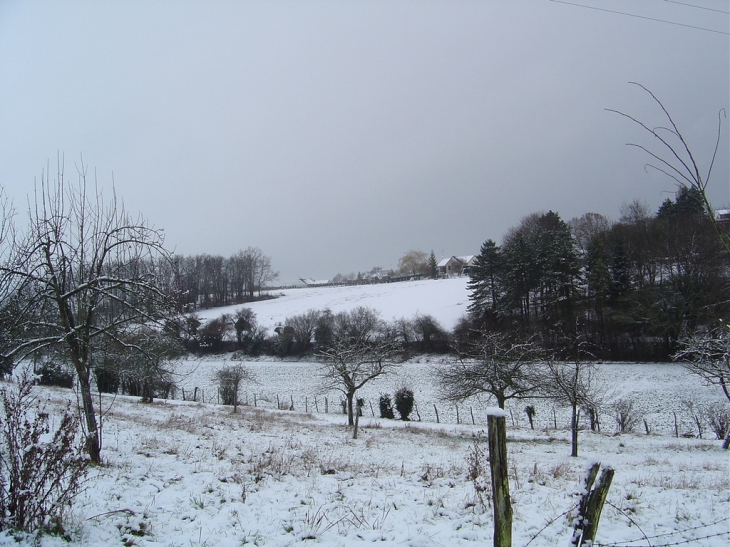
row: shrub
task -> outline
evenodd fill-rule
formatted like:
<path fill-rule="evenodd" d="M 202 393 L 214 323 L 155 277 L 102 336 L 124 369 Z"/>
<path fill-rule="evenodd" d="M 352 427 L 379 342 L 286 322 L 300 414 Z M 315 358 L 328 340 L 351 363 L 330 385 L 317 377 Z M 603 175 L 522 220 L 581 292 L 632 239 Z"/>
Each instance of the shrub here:
<path fill-rule="evenodd" d="M 401 387 L 395 394 L 395 405 L 400 415 L 400 419 L 407 422 L 414 405 L 414 396 L 413 391 L 405 387 Z"/>
<path fill-rule="evenodd" d="M 121 382 L 120 374 L 115 370 L 101 366 L 95 368 L 93 370 L 97 385 L 98 391 L 102 393 L 118 393 Z"/>
<path fill-rule="evenodd" d="M 201 347 L 209 348 L 211 351 L 216 352 L 220 350 L 227 335 L 231 329 L 231 322 L 229 317 L 225 314 L 219 317 L 210 320 L 197 330 L 200 338 Z"/>
<path fill-rule="evenodd" d="M 391 399 L 388 394 L 381 394 L 379 399 L 379 403 L 380 417 L 387 419 L 394 419 L 394 414 Z"/>
<path fill-rule="evenodd" d="M 38 384 L 42 385 L 63 387 L 66 388 L 73 388 L 74 375 L 68 368 L 60 364 L 49 362 L 45 362 L 36 370 L 36 374 L 38 377 Z"/>
<path fill-rule="evenodd" d="M 3 447 L 0 451 L 0 529 L 12 529 L 27 532 L 42 532 L 63 533 L 63 511 L 78 493 L 88 465 L 81 443 L 77 442 L 78 420 L 69 403 L 62 413 L 58 428 L 52 432 L 49 423 L 49 412 L 32 394 L 33 385 L 29 376 L 23 376 L 17 389 L 7 388 L 0 390 L 0 399 L 4 413 L 1 420 L 0 443 Z"/>
<path fill-rule="evenodd" d="M 626 399 L 619 399 L 612 404 L 612 408 L 614 413 L 614 418 L 617 424 L 618 430 L 621 433 L 633 431 L 637 425 L 641 422 L 643 415 L 635 409 L 634 410 L 633 401 Z"/>
<path fill-rule="evenodd" d="M 704 410 L 706 420 L 715 434 L 717 439 L 725 439 L 730 428 L 730 411 L 727 404 L 720 402 L 709 404 Z"/>

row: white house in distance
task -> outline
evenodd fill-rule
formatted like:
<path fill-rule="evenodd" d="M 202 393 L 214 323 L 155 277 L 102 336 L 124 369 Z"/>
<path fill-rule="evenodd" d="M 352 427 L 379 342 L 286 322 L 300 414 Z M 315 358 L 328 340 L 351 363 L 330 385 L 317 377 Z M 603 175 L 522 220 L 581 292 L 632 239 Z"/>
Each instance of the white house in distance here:
<path fill-rule="evenodd" d="M 719 209 L 715 211 L 715 217 L 717 222 L 721 223 L 730 222 L 730 209 Z"/>
<path fill-rule="evenodd" d="M 472 265 L 474 264 L 475 259 L 475 255 L 467 255 L 465 256 L 450 256 L 452 257 L 442 259 L 438 264 L 438 270 L 441 275 L 450 276 L 468 274 Z"/>

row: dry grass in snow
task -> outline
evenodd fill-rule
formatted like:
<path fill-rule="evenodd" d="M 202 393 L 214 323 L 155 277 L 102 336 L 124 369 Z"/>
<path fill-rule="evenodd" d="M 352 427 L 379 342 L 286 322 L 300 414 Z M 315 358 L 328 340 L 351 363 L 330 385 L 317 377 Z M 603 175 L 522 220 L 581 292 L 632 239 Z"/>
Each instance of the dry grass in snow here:
<path fill-rule="evenodd" d="M 488 476 L 481 475 L 478 468 L 488 469 L 482 426 L 406 423 L 363 417 L 358 440 L 353 440 L 342 415 L 320 415 L 242 407 L 234 415 L 229 407 L 189 402 L 169 401 L 145 405 L 132 398 L 117 397 L 104 419 L 104 466 L 92 470 L 87 487 L 68 511 L 68 529 L 75 545 L 104 546 L 280 546 L 306 544 L 331 546 L 364 544 L 426 546 L 479 545 L 492 544 L 492 526 Z M 730 538 L 730 493 L 728 456 L 715 441 L 637 434 L 614 435 L 581 432 L 581 458 L 569 458 L 569 431 L 513 429 L 508 430 L 511 490 L 514 513 L 514 546 L 569 545 L 571 511 L 588 461 L 599 460 L 617 469 L 598 533 L 599 544 L 725 546 Z M 73 393 L 60 389 L 37 388 L 40 395 L 59 405 Z M 61 538 L 44 537 L 41 545 L 63 545 Z M 12 538 L 4 535 L 2 544 L 16 544 Z M 105 410 L 113 399 L 104 397 Z"/>

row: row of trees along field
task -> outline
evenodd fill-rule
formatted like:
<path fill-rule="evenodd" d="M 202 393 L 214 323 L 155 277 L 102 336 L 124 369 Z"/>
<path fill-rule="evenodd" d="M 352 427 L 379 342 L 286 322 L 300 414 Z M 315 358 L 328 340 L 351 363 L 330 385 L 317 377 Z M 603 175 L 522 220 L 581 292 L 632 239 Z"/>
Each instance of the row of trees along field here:
<path fill-rule="evenodd" d="M 169 277 L 175 280 L 175 287 L 182 310 L 190 311 L 199 308 L 211 308 L 252 301 L 261 294 L 261 289 L 278 278 L 278 272 L 273 270 L 270 258 L 257 247 L 249 247 L 227 258 L 217 255 L 174 256 L 168 264 L 171 269 Z"/>
<path fill-rule="evenodd" d="M 730 312 L 730 256 L 716 230 L 727 231 L 728 226 L 714 223 L 705 208 L 701 192 L 695 188 L 681 186 L 673 200 L 667 198 L 655 214 L 651 214 L 645 205 L 637 201 L 624 206 L 620 220 L 613 223 L 599 214 L 589 213 L 566 224 L 556 212 L 537 213 L 527 216 L 505 236 L 501 246 L 489 239 L 482 245 L 469 281 L 471 318 L 479 325 L 497 331 L 518 331 L 538 334 L 546 346 L 556 346 L 562 332 L 579 333 L 593 346 L 597 358 L 619 360 L 668 360 L 678 349 L 681 337 L 698 329 L 713 327 Z"/>

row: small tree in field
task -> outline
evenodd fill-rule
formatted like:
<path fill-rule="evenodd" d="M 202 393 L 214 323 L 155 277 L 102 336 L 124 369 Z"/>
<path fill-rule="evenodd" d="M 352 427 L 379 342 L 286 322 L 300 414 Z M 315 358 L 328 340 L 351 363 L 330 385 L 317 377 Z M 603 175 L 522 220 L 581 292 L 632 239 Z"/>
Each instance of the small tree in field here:
<path fill-rule="evenodd" d="M 385 374 L 395 366 L 399 350 L 398 345 L 393 337 L 382 328 L 382 322 L 379 318 L 377 312 L 369 308 L 359 307 L 349 312 L 341 312 L 332 316 L 327 337 L 321 339 L 326 340 L 326 345 L 320 347 L 319 354 L 322 363 L 321 372 L 327 388 L 336 389 L 345 394 L 348 425 L 354 426 L 354 410 L 353 405 L 356 392 L 369 382 Z"/>
<path fill-rule="evenodd" d="M 239 364 L 235 365 L 228 365 L 217 371 L 216 375 L 222 404 L 234 407 L 232 412 L 236 413 L 239 402 L 239 393 L 241 385 L 245 382 L 253 382 L 254 378 L 251 372 L 243 365 Z"/>
<path fill-rule="evenodd" d="M 578 457 L 579 410 L 582 407 L 588 407 L 599 408 L 604 389 L 598 379 L 595 367 L 590 363 L 583 361 L 585 357 L 590 356 L 587 343 L 579 335 L 565 336 L 564 352 L 555 359 L 548 360 L 541 388 L 545 394 L 559 402 L 571 407 L 571 457 Z"/>
<path fill-rule="evenodd" d="M 465 340 L 459 348 L 459 360 L 437 371 L 438 380 L 442 399 L 453 401 L 461 401 L 476 395 L 483 394 L 494 397 L 500 409 L 504 409 L 507 400 L 529 397 L 537 390 L 541 378 L 539 366 L 541 351 L 533 341 L 513 339 L 504 333 L 480 333 L 478 338 Z"/>

